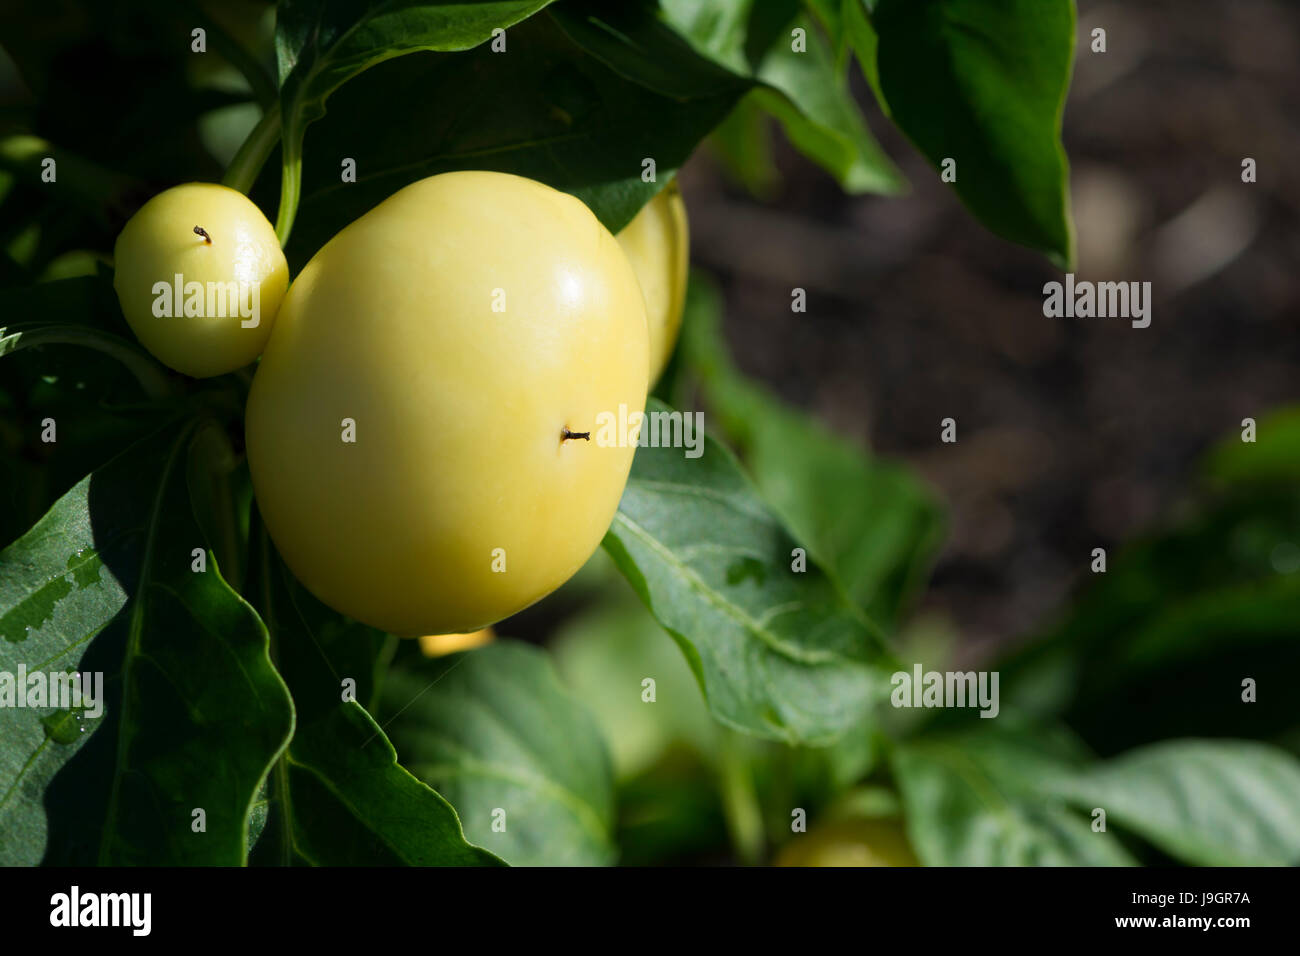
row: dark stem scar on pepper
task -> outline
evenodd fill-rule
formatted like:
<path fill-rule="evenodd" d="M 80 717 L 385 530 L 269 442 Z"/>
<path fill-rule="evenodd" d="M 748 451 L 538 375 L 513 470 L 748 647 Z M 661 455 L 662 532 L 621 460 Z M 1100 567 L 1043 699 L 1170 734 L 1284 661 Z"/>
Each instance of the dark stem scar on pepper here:
<path fill-rule="evenodd" d="M 212 240 L 210 236 L 203 227 L 196 225 L 193 230 L 195 234 L 203 237 L 205 244 L 212 244 Z"/>
<path fill-rule="evenodd" d="M 562 441 L 566 441 L 572 439 L 582 439 L 590 442 L 590 432 L 571 432 L 566 425 L 562 430 Z"/>

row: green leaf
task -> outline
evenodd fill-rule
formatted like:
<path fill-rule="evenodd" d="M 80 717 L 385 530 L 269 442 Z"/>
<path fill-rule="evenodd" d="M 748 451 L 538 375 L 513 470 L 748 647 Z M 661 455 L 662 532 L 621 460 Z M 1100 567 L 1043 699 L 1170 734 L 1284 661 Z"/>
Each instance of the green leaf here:
<path fill-rule="evenodd" d="M 837 75 L 844 69 L 851 48 L 850 39 L 845 30 L 845 23 L 849 3 L 838 0 L 802 0 L 802 6 L 811 19 L 815 21 L 834 46 L 834 62 Z"/>
<path fill-rule="evenodd" d="M 713 0 L 704 3 L 673 0 L 662 7 L 666 20 L 700 52 L 737 73 L 759 82 L 753 101 L 779 120 L 794 147 L 832 174 L 847 192 L 899 193 L 906 187 L 902 176 L 872 136 L 848 88 L 844 71 L 812 20 L 799 14 L 797 2 Z M 804 49 L 794 50 L 794 30 L 801 29 Z"/>
<path fill-rule="evenodd" d="M 292 742 L 269 778 L 269 818 L 253 862 L 286 865 L 486 865 L 500 862 L 494 856 L 467 843 L 455 812 L 445 799 L 398 764 L 394 748 L 362 702 L 372 707 L 387 638 L 382 633 L 339 616 L 311 596 L 294 579 L 260 530 L 253 539 L 258 543 L 256 598 L 273 639 L 277 665 L 291 690 L 298 716 Z"/>
<path fill-rule="evenodd" d="M 909 838 L 923 864 L 930 866 L 959 866 L 1130 865 L 1136 862 L 1111 832 L 1093 832 L 1088 822 L 1068 808 L 1063 798 L 1044 796 L 1044 782 L 1072 775 L 1074 766 L 1055 746 L 1032 735 L 982 729 L 958 736 L 914 741 L 899 746 L 893 756 L 893 767 L 903 800 Z"/>
<path fill-rule="evenodd" d="M 16 288 L 0 289 L 0 314 L 9 324 L 0 327 L 0 358 L 23 349 L 49 345 L 73 345 L 96 350 L 114 359 L 131 372 L 146 395 L 154 399 L 166 397 L 171 391 L 168 373 L 136 343 L 122 315 L 110 282 L 103 276 L 83 276 Z"/>
<path fill-rule="evenodd" d="M 0 289 L 0 312 L 7 324 L 20 325 L 64 324 L 81 326 L 126 339 L 132 334 L 123 317 L 110 281 L 101 276 L 83 276 L 25 286 Z"/>
<path fill-rule="evenodd" d="M 52 345 L 73 345 L 93 349 L 120 362 L 134 374 L 141 387 L 149 397 L 157 399 L 164 398 L 170 393 L 171 387 L 166 373 L 148 354 L 131 342 L 106 332 L 79 324 L 67 324 L 56 322 L 40 322 L 0 326 L 0 357 L 28 348 Z"/>
<path fill-rule="evenodd" d="M 23 170 L 0 211 L 0 235 L 20 226 L 31 228 L 35 247 L 19 258 L 34 278 L 67 253 L 79 250 L 111 251 L 115 235 L 127 217 L 156 190 L 178 182 L 218 180 L 222 170 L 198 139 L 198 123 L 204 114 L 248 99 L 247 94 L 206 85 L 197 77 L 221 70 L 220 54 L 197 55 L 192 52 L 190 32 L 197 24 L 194 3 L 171 0 L 133 0 L 129 3 L 103 3 L 98 0 L 61 0 L 57 8 L 40 0 L 16 0 L 0 5 L 0 35 L 9 77 L 4 129 L 37 133 L 48 143 L 35 144 L 29 137 L 16 138 L 17 155 L 2 146 L 0 164 L 20 170 L 48 155 L 57 158 L 57 182 L 47 183 Z"/>
<path fill-rule="evenodd" d="M 895 194 L 903 192 L 906 185 L 902 176 L 869 131 L 840 71 L 836 70 L 833 55 L 807 17 L 794 20 L 794 26 L 805 30 L 807 50 L 799 52 L 792 50 L 788 33 L 773 46 L 758 66 L 757 77 L 774 92 L 759 91 L 759 100 L 781 123 L 792 145 L 832 174 L 847 192 Z"/>
<path fill-rule="evenodd" d="M 141 401 L 150 395 L 161 396 L 171 390 L 170 375 L 132 342 L 109 281 L 101 276 L 45 282 L 26 287 L 0 289 L 0 323 L 10 323 L 0 330 L 0 400 L 5 406 L 0 422 L 0 542 L 10 542 L 29 529 L 61 496 L 92 471 L 108 462 L 136 441 L 158 429 L 175 411 L 169 402 Z M 45 442 L 47 418 L 56 422 L 57 442 Z"/>
<path fill-rule="evenodd" d="M 1183 862 L 1199 865 L 1222 866 L 1300 865 L 1300 761 L 1283 750 L 1257 743 L 1232 740 L 1178 740 L 1136 749 L 1080 774 L 1055 781 L 1049 790 L 1088 812 L 1098 806 L 1106 811 L 1108 824 L 1127 828 Z"/>
<path fill-rule="evenodd" d="M 360 4 L 331 0 L 287 0 L 278 6 L 276 26 L 276 51 L 286 129 L 298 122 L 308 123 L 325 113 L 325 100 L 346 81 L 380 62 L 412 52 L 466 50 L 489 40 L 495 30 L 508 28 L 544 8 L 552 0 L 369 0 Z"/>
<path fill-rule="evenodd" d="M 936 167 L 946 159 L 956 160 L 956 191 L 968 208 L 995 234 L 1049 255 L 1057 264 L 1067 268 L 1074 258 L 1067 162 L 1060 137 L 1064 105 L 1072 68 L 1075 30 L 1074 0 L 878 0 L 871 21 L 878 37 L 877 64 L 883 104 L 895 122 Z"/>
<path fill-rule="evenodd" d="M 66 188 L 47 189 L 48 201 L 59 204 L 61 215 L 83 217 L 87 223 L 87 232 L 103 232 L 109 230 L 113 204 L 121 202 L 124 195 L 140 186 L 128 177 L 105 169 L 79 155 L 33 135 L 16 134 L 0 137 L 0 169 L 14 174 L 18 182 L 26 184 L 43 183 L 44 163 L 52 159 L 59 174 L 55 182 L 61 184 L 66 183 Z"/>
<path fill-rule="evenodd" d="M 867 14 L 864 0 L 842 0 L 841 7 L 840 30 L 843 32 L 847 48 L 852 50 L 863 74 L 879 103 L 884 104 L 885 100 L 881 89 L 877 59 L 879 39 Z"/>
<path fill-rule="evenodd" d="M 598 865 L 613 862 L 613 786 L 611 766 L 600 732 L 584 707 L 564 691 L 544 651 L 522 643 L 500 642 L 463 654 L 434 660 L 422 659 L 395 669 L 384 684 L 385 712 L 404 763 L 448 798 L 458 811 L 470 838 L 515 865 Z"/>
<path fill-rule="evenodd" d="M 754 0 L 660 0 L 661 14 L 664 20 L 699 52 L 735 73 L 744 75 L 752 72 L 753 62 L 749 40 L 751 18 L 754 14 Z M 788 18 L 795 14 L 795 6 L 787 0 L 779 0 L 775 5 L 780 7 L 782 16 Z"/>
<path fill-rule="evenodd" d="M 278 7 L 275 41 L 280 87 L 282 178 L 279 217 L 275 228 L 283 245 L 288 238 L 300 200 L 303 137 L 307 126 L 325 114 L 325 101 L 345 82 L 385 61 L 420 51 L 461 51 L 483 44 L 499 29 L 503 30 L 543 9 L 551 0 L 367 0 L 363 4 L 336 0 L 289 0 Z M 430 90 L 424 94 L 442 104 L 446 99 Z M 373 129 L 377 118 L 368 116 L 367 129 Z M 410 117 L 401 125 L 403 130 L 410 128 Z M 392 94 L 386 90 L 383 98 L 391 102 Z"/>
<path fill-rule="evenodd" d="M 800 540 L 842 583 L 848 592 L 882 627 L 893 628 L 924 581 L 944 535 L 944 517 L 934 494 L 906 468 L 873 457 L 849 441 L 835 435 L 811 417 L 790 408 L 732 367 L 720 329 L 720 301 L 716 290 L 695 275 L 689 287 L 683 331 L 683 348 L 691 365 L 701 376 L 705 398 L 738 446 L 760 490 Z"/>
<path fill-rule="evenodd" d="M 740 731 L 793 743 L 827 743 L 862 719 L 883 692 L 882 647 L 877 632 L 828 575 L 811 560 L 804 571 L 792 570 L 798 545 L 763 503 L 729 451 L 706 436 L 700 457 L 686 458 L 686 448 L 641 447 L 604 547 L 662 626 L 672 635 L 688 658 L 716 719 Z M 647 413 L 677 414 L 651 399 Z"/>
<path fill-rule="evenodd" d="M 1295 622 L 1300 619 L 1300 567 L 1292 557 L 1300 540 L 1300 490 L 1291 482 L 1250 486 L 1204 499 L 1183 511 L 1177 522 L 1133 542 L 1111 556 L 1106 573 L 1093 575 L 1082 595 L 1041 639 L 1001 664 L 1004 706 L 1040 715 L 1061 715 L 1099 751 L 1108 754 L 1165 738 L 1187 736 L 1268 737 L 1300 724 L 1291 697 L 1276 684 L 1277 676 L 1300 670 L 1300 651 Z M 1242 679 L 1249 677 L 1259 682 L 1258 702 L 1242 705 Z"/>
<path fill-rule="evenodd" d="M 620 866 L 698 865 L 702 861 L 713 863 L 732 852 L 728 844 L 728 822 L 719 788 L 716 768 L 706 763 L 692 750 L 673 747 L 651 767 L 622 785 L 618 793 Z"/>
<path fill-rule="evenodd" d="M 709 716 L 693 673 L 673 643 L 664 639 L 662 629 L 616 577 L 614 584 L 627 596 L 615 603 L 595 607 L 568 621 L 551 642 L 556 665 L 567 687 L 592 710 L 610 748 L 617 779 L 623 782 L 648 768 L 674 745 L 685 745 L 707 759 L 716 757 L 718 728 Z M 655 701 L 643 700 L 645 678 L 655 680 Z"/>
<path fill-rule="evenodd" d="M 0 845 L 2 863 L 236 865 L 244 863 L 248 846 L 248 815 L 261 779 L 289 738 L 294 714 L 286 689 L 269 661 L 266 634 L 253 610 L 223 582 L 212 551 L 206 551 L 206 571 L 192 571 L 192 551 L 205 543 L 192 514 L 186 479 L 192 428 L 169 428 L 134 446 L 75 486 L 20 540 L 0 553 L 0 672 L 75 670 L 104 675 L 103 714 L 51 707 L 0 707 L 0 830 L 11 836 Z M 202 809 L 207 829 L 195 832 L 193 812 Z"/>
<path fill-rule="evenodd" d="M 780 178 L 775 162 L 770 118 L 750 93 L 732 111 L 713 131 L 708 142 L 714 153 L 732 178 L 741 184 L 755 197 L 766 198 L 773 193 Z"/>
<path fill-rule="evenodd" d="M 468 52 L 411 56 L 389 62 L 346 84 L 331 101 L 329 113 L 308 134 L 302 205 L 289 251 L 291 261 L 303 262 L 337 231 L 404 186 L 425 177 L 454 170 L 485 169 L 527 176 L 580 197 L 610 231 L 618 232 L 670 179 L 701 139 L 720 121 L 751 85 L 698 57 L 679 38 L 653 21 L 618 22 L 618 29 L 593 15 L 558 10 L 532 18 L 509 32 L 509 52 L 498 55 L 485 46 Z M 338 156 L 356 159 L 357 183 L 339 182 Z M 641 180 L 646 157 L 656 161 L 656 181 Z"/>
<path fill-rule="evenodd" d="M 1222 485 L 1249 482 L 1300 482 L 1300 406 L 1290 406 L 1275 410 L 1257 422 L 1254 442 L 1242 441 L 1240 433 L 1234 433 L 1219 443 L 1206 458 L 1205 471 L 1209 480 Z"/>

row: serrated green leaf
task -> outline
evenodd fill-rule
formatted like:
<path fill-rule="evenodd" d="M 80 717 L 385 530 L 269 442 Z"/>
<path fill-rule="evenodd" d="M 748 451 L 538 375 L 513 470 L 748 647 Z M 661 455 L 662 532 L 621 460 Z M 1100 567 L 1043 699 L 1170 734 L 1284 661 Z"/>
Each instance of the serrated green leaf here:
<path fill-rule="evenodd" d="M 68 491 L 29 533 L 0 554 L 0 672 L 76 670 L 104 675 L 103 715 L 81 719 L 69 709 L 0 707 L 0 860 L 6 863 L 240 865 L 247 857 L 249 812 L 260 781 L 288 738 L 294 718 L 287 691 L 269 661 L 265 631 L 253 610 L 223 582 L 210 550 L 204 571 L 193 571 L 193 550 L 205 544 L 192 512 L 185 478 L 193 428 L 169 428 L 129 449 Z"/>
<path fill-rule="evenodd" d="M 590 713 L 564 690 L 543 650 L 517 642 L 498 642 L 467 653 L 435 660 L 411 658 L 389 676 L 384 686 L 386 720 L 405 765 L 446 797 L 456 807 L 470 839 L 515 865 L 599 865 L 613 862 L 613 774 L 604 742 Z"/>

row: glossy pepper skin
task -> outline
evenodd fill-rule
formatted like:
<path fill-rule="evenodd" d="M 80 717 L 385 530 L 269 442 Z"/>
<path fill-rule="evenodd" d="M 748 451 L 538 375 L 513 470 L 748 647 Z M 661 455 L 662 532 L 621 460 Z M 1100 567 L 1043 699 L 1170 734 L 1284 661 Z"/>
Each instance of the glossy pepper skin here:
<path fill-rule="evenodd" d="M 525 178 L 493 172 L 458 172 L 435 176 L 406 187 L 341 231 L 305 267 L 286 297 L 250 392 L 246 423 L 247 452 L 258 504 L 271 537 L 295 575 L 326 604 L 365 623 L 402 636 L 475 631 L 526 607 L 562 584 L 590 557 L 613 519 L 636 445 L 600 432 L 601 416 L 643 410 L 647 386 L 648 342 L 644 303 L 634 273 L 615 239 L 580 200 Z M 345 441 L 346 420 L 353 422 L 353 441 Z"/>
<path fill-rule="evenodd" d="M 828 822 L 814 827 L 807 833 L 794 835 L 780 853 L 777 863 L 782 866 L 832 867 L 868 867 L 877 866 L 912 867 L 920 865 L 907 838 L 902 821 L 890 818 L 874 819 L 849 819 Z"/>
<path fill-rule="evenodd" d="M 635 271 L 645 299 L 650 343 L 650 385 L 656 383 L 670 359 L 680 331 L 689 271 L 689 232 L 686 208 L 675 179 L 650 201 L 617 236 Z"/>
<path fill-rule="evenodd" d="M 153 197 L 129 220 L 116 241 L 114 286 L 125 317 L 140 342 L 166 366 L 193 377 L 208 377 L 230 372 L 252 363 L 264 349 L 289 282 L 288 267 L 272 226 L 254 203 L 238 191 L 214 183 L 191 183 L 173 187 Z"/>

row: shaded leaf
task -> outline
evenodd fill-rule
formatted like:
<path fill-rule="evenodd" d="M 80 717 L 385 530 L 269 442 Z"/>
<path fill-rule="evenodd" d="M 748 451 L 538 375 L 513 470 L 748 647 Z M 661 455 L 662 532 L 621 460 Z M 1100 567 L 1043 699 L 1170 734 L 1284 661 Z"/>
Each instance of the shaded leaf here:
<path fill-rule="evenodd" d="M 0 365 L 0 542 L 12 541 L 32 526 L 71 487 L 139 439 L 157 429 L 175 411 L 166 403 L 143 404 L 143 397 L 168 390 L 169 376 L 133 342 L 107 278 L 84 277 L 0 290 Z M 57 442 L 42 441 L 47 418 L 57 423 Z"/>
<path fill-rule="evenodd" d="M 456 813 L 444 798 L 399 766 L 393 746 L 362 703 L 372 705 L 386 635 L 336 614 L 307 593 L 293 578 L 263 533 L 258 531 L 257 602 L 273 638 L 277 664 L 290 688 L 298 715 L 292 741 L 270 777 L 267 828 L 258 845 L 255 862 L 288 865 L 489 865 L 500 861 L 466 842 Z"/>
<path fill-rule="evenodd" d="M 1268 737 L 1298 725 L 1291 695 L 1280 687 L 1277 676 L 1300 668 L 1296 621 L 1300 619 L 1300 560 L 1288 562 L 1300 539 L 1300 491 L 1292 484 L 1250 486 L 1203 500 L 1167 527 L 1136 540 L 1111 557 L 1107 573 L 1093 576 L 1083 594 L 1042 638 L 1002 663 L 1004 706 L 1040 715 L 1059 714 L 1098 750 L 1107 755 L 1135 745 L 1178 736 Z M 1259 684 L 1258 702 L 1242 706 L 1242 681 L 1249 676 Z"/>
<path fill-rule="evenodd" d="M 699 58 L 675 35 L 650 20 L 640 33 L 637 20 L 613 30 L 593 14 L 559 10 L 532 18 L 511 30 L 508 54 L 494 54 L 487 46 L 463 53 L 421 54 L 388 62 L 347 83 L 331 100 L 329 113 L 308 134 L 303 179 L 303 198 L 288 255 L 300 264 L 343 227 L 405 185 L 434 174 L 461 169 L 485 169 L 527 176 L 580 197 L 610 231 L 618 231 L 650 200 L 751 84 Z M 358 172 L 356 183 L 340 183 L 337 156 L 355 158 Z M 656 161 L 656 180 L 642 181 L 644 159 Z"/>
<path fill-rule="evenodd" d="M 134 446 L 72 488 L 30 532 L 0 555 L 0 670 L 101 672 L 104 682 L 103 714 L 95 718 L 69 709 L 0 707 L 0 830 L 15 836 L 0 843 L 0 860 L 6 863 L 240 865 L 247 855 L 249 811 L 263 775 L 289 738 L 293 715 L 288 695 L 268 656 L 266 633 L 253 610 L 223 582 L 210 550 L 205 571 L 192 571 L 192 550 L 205 544 L 192 513 L 185 477 L 192 429 L 169 428 Z M 205 812 L 205 832 L 192 829 L 196 808 Z"/>
<path fill-rule="evenodd" d="M 506 640 L 446 659 L 411 659 L 389 676 L 384 687 L 384 711 L 405 765 L 444 795 L 456 807 L 470 839 L 516 865 L 598 865 L 613 862 L 612 832 L 614 815 L 612 770 L 603 740 L 588 711 L 564 690 L 543 650 Z"/>
<path fill-rule="evenodd" d="M 1057 263 L 1066 267 L 1074 259 L 1067 162 L 1060 138 L 1064 105 L 1072 69 L 1075 27 L 1074 3 L 1070 0 L 879 0 L 870 19 L 878 39 L 876 59 L 883 104 L 894 121 L 936 167 L 949 158 L 956 160 L 955 190 L 971 211 L 995 234 L 1049 255 Z M 870 49 L 858 49 L 859 56 L 870 56 Z"/>
<path fill-rule="evenodd" d="M 830 172 L 847 192 L 896 194 L 905 190 L 904 178 L 870 133 L 840 71 L 836 69 L 831 51 L 808 19 L 799 17 L 793 23 L 807 33 L 807 50 L 800 52 L 792 50 L 788 35 L 776 43 L 758 66 L 757 77 L 776 94 L 761 90 L 758 95 L 768 111 L 780 121 L 792 145 Z"/>
<path fill-rule="evenodd" d="M 324 115 L 326 98 L 342 84 L 363 71 L 386 60 L 417 51 L 467 50 L 490 39 L 494 30 L 507 28 L 545 7 L 552 0 L 370 0 L 360 3 L 331 0 L 287 0 L 278 5 L 275 42 L 286 132 Z"/>
<path fill-rule="evenodd" d="M 872 136 L 848 88 L 842 65 L 810 18 L 800 15 L 795 0 L 768 0 L 758 2 L 671 0 L 663 5 L 665 19 L 701 52 L 736 73 L 759 82 L 753 100 L 779 121 L 792 145 L 832 174 L 847 192 L 898 193 L 905 187 L 901 175 Z M 794 33 L 802 30 L 802 50 L 794 48 Z"/>
<path fill-rule="evenodd" d="M 735 108 L 713 131 L 709 140 L 709 145 L 730 176 L 758 198 L 766 198 L 772 194 L 780 178 L 775 161 L 770 118 L 757 102 L 752 93 L 739 102 Z"/>

